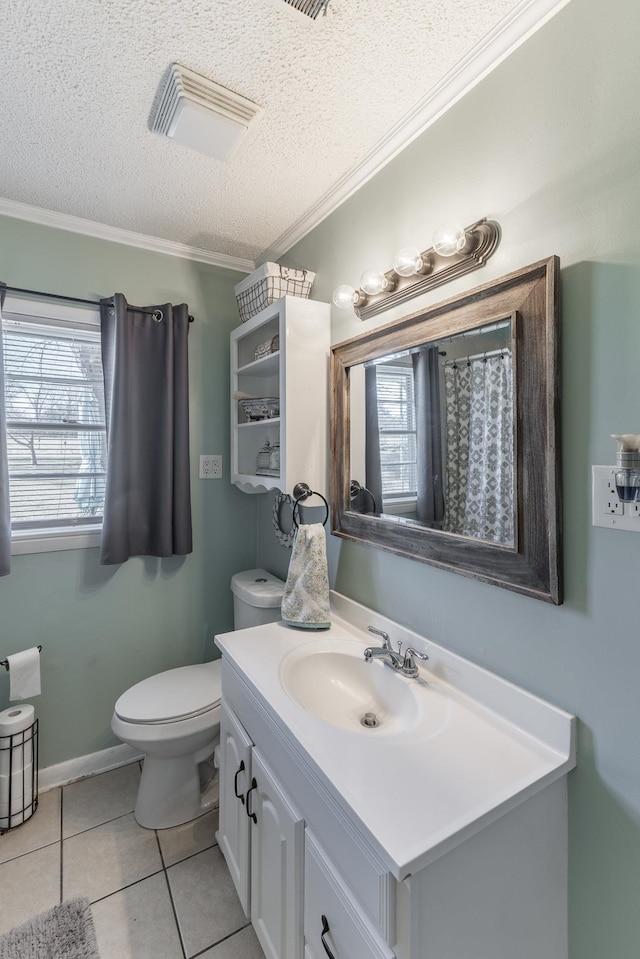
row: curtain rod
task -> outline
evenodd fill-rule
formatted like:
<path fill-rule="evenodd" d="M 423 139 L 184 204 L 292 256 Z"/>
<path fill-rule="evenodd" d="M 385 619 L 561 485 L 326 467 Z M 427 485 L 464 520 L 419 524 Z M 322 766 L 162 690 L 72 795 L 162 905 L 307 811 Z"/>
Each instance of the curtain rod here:
<path fill-rule="evenodd" d="M 110 304 L 102 304 L 97 301 L 58 294 L 35 291 L 7 286 L 1 287 L 9 292 L 53 299 L 82 304 L 97 308 L 103 305 L 114 305 L 112 300 Z M 162 318 L 161 311 L 155 310 L 135 309 L 139 312 L 154 316 L 160 313 L 160 319 Z M 194 322 L 194 316 L 188 315 L 189 323 Z M 126 308 L 131 309 L 131 307 Z"/>
<path fill-rule="evenodd" d="M 470 363 L 471 361 L 499 356 L 503 358 L 505 355 L 510 356 L 511 352 L 509 347 L 505 347 L 470 355 L 454 358 L 444 361 L 443 366 L 454 366 L 459 363 Z"/>

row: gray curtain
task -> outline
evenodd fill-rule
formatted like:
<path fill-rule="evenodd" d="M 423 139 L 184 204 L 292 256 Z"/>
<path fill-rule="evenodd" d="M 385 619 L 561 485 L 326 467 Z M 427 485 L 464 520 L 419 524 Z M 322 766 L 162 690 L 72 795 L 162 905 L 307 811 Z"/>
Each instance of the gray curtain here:
<path fill-rule="evenodd" d="M 365 451 L 365 467 L 366 473 L 365 486 L 370 495 L 369 499 L 362 502 L 362 512 L 382 512 L 383 508 L 380 447 L 378 415 L 377 376 L 376 366 L 372 365 L 365 368 L 365 406 L 366 410 L 365 433 L 366 446 Z M 370 508 L 365 508 L 368 501 Z"/>
<path fill-rule="evenodd" d="M 417 520 L 423 523 L 440 524 L 444 514 L 442 439 L 441 406 L 440 400 L 438 352 L 437 347 L 426 347 L 412 355 L 414 380 L 416 423 L 417 467 Z"/>
<path fill-rule="evenodd" d="M 3 343 L 1 315 L 6 289 L 6 284 L 0 284 L 0 575 L 6 575 L 10 572 L 11 564 L 11 539 L 9 489 L 8 466 L 6 440 L 6 425 L 4 381 Z"/>
<path fill-rule="evenodd" d="M 108 450 L 107 475 L 100 563 L 106 565 L 123 563 L 131 556 L 144 555 L 164 557 L 192 552 L 190 485 L 188 394 L 188 309 L 186 305 L 137 308 L 129 306 L 123 294 L 115 294 L 112 303 L 104 301 L 101 306 L 101 326 Z M 162 320 L 158 322 L 147 310 L 161 310 Z"/>

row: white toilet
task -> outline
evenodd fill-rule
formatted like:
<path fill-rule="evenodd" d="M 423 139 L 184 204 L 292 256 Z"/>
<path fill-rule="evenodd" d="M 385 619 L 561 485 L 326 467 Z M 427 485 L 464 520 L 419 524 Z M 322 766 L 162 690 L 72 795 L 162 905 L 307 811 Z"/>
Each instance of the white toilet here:
<path fill-rule="evenodd" d="M 220 659 L 206 663 L 175 668 L 150 677 L 136 684 L 121 695 L 115 704 L 111 727 L 118 738 L 144 753 L 144 764 L 134 814 L 138 824 L 148 828 L 165 828 L 191 821 L 217 805 L 217 788 L 207 781 L 206 771 L 211 768 L 214 751 L 219 739 L 221 686 Z M 234 629 L 241 629 L 279 620 L 284 583 L 261 568 L 234 574 L 231 585 L 234 596 Z"/>

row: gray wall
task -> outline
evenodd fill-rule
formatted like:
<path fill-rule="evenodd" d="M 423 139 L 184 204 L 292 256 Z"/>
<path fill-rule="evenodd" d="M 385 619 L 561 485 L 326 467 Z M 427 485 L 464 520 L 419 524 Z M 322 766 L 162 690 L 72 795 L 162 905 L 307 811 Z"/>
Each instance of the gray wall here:
<path fill-rule="evenodd" d="M 190 329 L 190 425 L 194 552 L 185 558 L 166 560 L 136 557 L 117 567 L 100 567 L 97 548 L 14 556 L 12 573 L 0 580 L 0 657 L 42 643 L 42 695 L 34 701 L 40 721 L 40 766 L 44 767 L 116 744 L 109 726 L 114 703 L 119 694 L 135 682 L 163 669 L 211 658 L 216 652 L 211 639 L 216 632 L 232 628 L 231 574 L 254 565 L 256 545 L 256 501 L 229 485 L 229 332 L 239 321 L 232 288 L 242 274 L 0 217 L 0 279 L 9 285 L 95 299 L 120 290 L 134 305 L 186 301 L 196 320 Z M 223 453 L 223 481 L 198 481 L 198 453 Z M 8 675 L 0 669 L 0 710 L 8 704 Z"/>
<path fill-rule="evenodd" d="M 563 445 L 566 599 L 558 608 L 387 553 L 328 538 L 334 587 L 579 716 L 579 764 L 570 777 L 570 930 L 572 959 L 637 959 L 640 947 L 640 640 L 637 579 L 640 572 L 640 535 L 591 527 L 590 464 L 615 462 L 611 432 L 640 430 L 640 111 L 638 93 L 640 86 L 640 7 L 635 0 L 612 0 L 605 8 L 594 0 L 574 0 L 558 15 L 359 192 L 287 254 L 285 262 L 317 270 L 314 298 L 329 300 L 334 287 L 343 281 L 355 285 L 366 266 L 390 267 L 395 249 L 410 242 L 427 248 L 434 227 L 453 216 L 468 224 L 484 214 L 497 219 L 504 230 L 500 248 L 484 269 L 410 304 L 409 312 L 556 253 L 562 264 Z M 271 532 L 270 498 L 266 498 L 259 517 L 259 564 L 282 576 L 289 558 Z M 390 312 L 361 324 L 351 313 L 333 310 L 332 337 L 334 343 L 394 318 Z"/>

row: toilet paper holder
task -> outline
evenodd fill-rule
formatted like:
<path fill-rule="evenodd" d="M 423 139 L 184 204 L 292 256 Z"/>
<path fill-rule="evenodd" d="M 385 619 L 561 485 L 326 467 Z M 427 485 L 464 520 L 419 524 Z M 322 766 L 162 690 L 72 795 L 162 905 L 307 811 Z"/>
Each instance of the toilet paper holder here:
<path fill-rule="evenodd" d="M 34 715 L 34 707 L 28 704 L 23 704 L 14 708 L 10 707 L 0 713 L 0 836 L 29 820 L 38 807 L 38 771 L 39 761 L 38 736 L 39 721 Z"/>
<path fill-rule="evenodd" d="M 5 660 L 0 660 L 0 666 L 3 666 L 8 672 L 9 670 L 9 663 L 7 659 L 3 659 Z M 39 652 L 43 651 L 42 650 L 42 645 L 38 645 L 37 647 Z"/>

